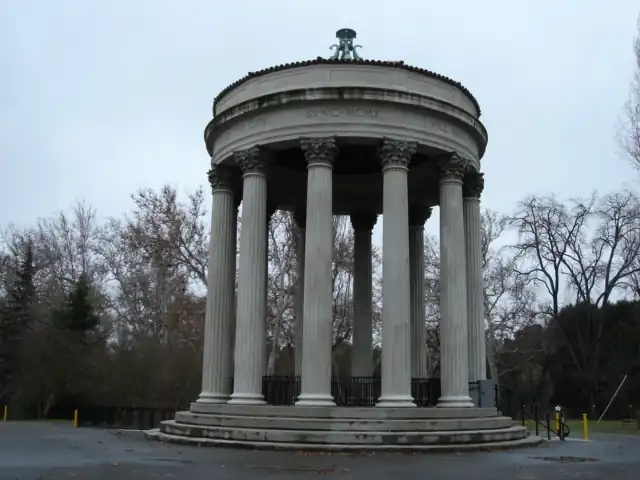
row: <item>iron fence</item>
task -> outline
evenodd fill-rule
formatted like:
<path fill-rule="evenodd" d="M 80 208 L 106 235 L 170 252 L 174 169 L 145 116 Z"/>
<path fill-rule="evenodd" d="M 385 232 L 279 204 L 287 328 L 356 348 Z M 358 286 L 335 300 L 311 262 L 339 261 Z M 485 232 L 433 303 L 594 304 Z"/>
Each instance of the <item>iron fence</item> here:
<path fill-rule="evenodd" d="M 331 377 L 331 394 L 338 406 L 353 407 L 370 407 L 375 405 L 382 393 L 381 377 Z M 266 403 L 272 405 L 293 405 L 301 391 L 301 384 L 300 377 L 290 376 L 264 376 L 262 384 L 262 390 Z M 434 407 L 441 393 L 440 378 L 412 378 L 411 383 L 411 393 L 417 406 L 422 407 Z"/>

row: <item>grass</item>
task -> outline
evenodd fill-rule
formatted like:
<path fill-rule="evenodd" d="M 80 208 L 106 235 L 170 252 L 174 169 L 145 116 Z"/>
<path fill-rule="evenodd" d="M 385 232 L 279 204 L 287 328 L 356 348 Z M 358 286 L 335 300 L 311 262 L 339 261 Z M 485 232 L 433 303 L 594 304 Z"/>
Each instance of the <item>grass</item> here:
<path fill-rule="evenodd" d="M 637 421 L 607 420 L 602 420 L 598 424 L 596 420 L 588 421 L 588 426 L 589 434 L 596 433 L 625 434 L 640 434 Z M 583 438 L 583 424 L 582 420 L 574 419 L 570 419 L 565 421 L 571 430 L 570 436 L 573 438 Z M 535 424 L 533 420 L 528 420 L 524 423 L 530 431 L 535 432 Z M 540 430 L 540 435 L 544 436 L 546 433 L 541 425 Z M 544 424 L 544 420 L 541 422 Z M 553 429 L 553 420 L 552 427 Z"/>

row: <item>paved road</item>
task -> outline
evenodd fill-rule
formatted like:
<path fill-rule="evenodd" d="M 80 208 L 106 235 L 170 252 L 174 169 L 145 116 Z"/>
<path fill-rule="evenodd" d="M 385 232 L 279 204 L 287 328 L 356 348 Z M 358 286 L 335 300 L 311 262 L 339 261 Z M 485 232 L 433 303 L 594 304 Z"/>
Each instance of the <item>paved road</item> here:
<path fill-rule="evenodd" d="M 623 480 L 640 478 L 640 437 L 609 435 L 600 435 L 591 442 L 553 442 L 544 446 L 524 450 L 486 453 L 401 455 L 389 454 L 363 455 L 306 455 L 290 452 L 265 452 L 234 449 L 198 448 L 146 442 L 139 433 L 124 433 L 89 428 L 73 429 L 69 424 L 8 422 L 0 425 L 0 480 L 46 480 L 75 478 L 82 480 L 174 479 L 179 480 L 204 479 L 272 480 L 316 478 L 320 476 L 330 479 L 351 480 L 382 480 L 400 478 L 404 480 L 430 478 L 438 480 L 470 478 L 474 480 L 595 479 Z"/>

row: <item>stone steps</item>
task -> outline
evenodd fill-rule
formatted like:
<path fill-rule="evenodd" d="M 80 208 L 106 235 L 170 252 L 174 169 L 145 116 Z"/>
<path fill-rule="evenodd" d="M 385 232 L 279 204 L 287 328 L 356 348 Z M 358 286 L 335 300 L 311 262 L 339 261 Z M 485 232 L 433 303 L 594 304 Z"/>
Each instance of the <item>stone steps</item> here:
<path fill-rule="evenodd" d="M 423 419 L 463 419 L 494 418 L 498 416 L 496 408 L 441 408 L 437 407 L 425 408 L 392 408 L 370 407 L 311 407 L 289 406 L 255 405 L 236 405 L 203 403 L 193 402 L 190 407 L 190 412 L 199 414 L 214 415 L 262 416 L 275 417 L 317 418 L 336 419 L 362 419 L 375 420 L 406 419 L 410 420 Z"/>
<path fill-rule="evenodd" d="M 233 447 L 263 449 L 275 449 L 305 451 L 377 451 L 428 452 L 476 451 L 532 447 L 538 445 L 543 441 L 540 437 L 530 436 L 512 440 L 490 441 L 475 443 L 449 444 L 372 444 L 368 445 L 356 444 L 298 443 L 282 443 L 263 441 L 241 441 L 229 439 L 198 437 L 191 437 L 166 433 L 162 432 L 158 429 L 145 431 L 145 437 L 150 440 L 186 445 L 203 446 Z"/>
<path fill-rule="evenodd" d="M 434 451 L 503 448 L 533 445 L 542 440 L 528 436 L 527 428 L 517 425 L 509 418 L 500 416 L 495 408 L 385 408 L 311 407 L 252 405 L 203 404 L 193 403 L 190 411 L 177 413 L 175 420 L 162 422 L 159 429 L 144 433 L 148 439 L 195 445 L 242 446 L 252 448 L 265 448 L 317 450 L 396 450 Z"/>
<path fill-rule="evenodd" d="M 390 420 L 358 418 L 323 418 L 295 417 L 285 416 L 279 417 L 259 415 L 210 415 L 187 412 L 178 412 L 175 419 L 177 423 L 204 426 L 267 429 L 296 430 L 366 431 L 449 431 L 498 429 L 507 428 L 515 424 L 509 417 L 502 417 L 459 419 L 436 419 L 432 418 L 414 419 L 394 419 Z"/>
<path fill-rule="evenodd" d="M 519 426 L 510 426 L 506 428 L 488 429 L 483 430 L 415 431 L 388 430 L 374 431 L 308 430 L 291 430 L 258 428 L 226 427 L 195 425 L 179 423 L 174 420 L 161 422 L 160 432 L 166 434 L 194 438 L 207 438 L 215 440 L 224 440 L 253 443 L 296 444 L 316 444 L 355 445 L 361 448 L 376 445 L 380 446 L 401 445 L 418 445 L 484 443 L 512 441 L 524 438 L 528 435 L 527 428 Z"/>

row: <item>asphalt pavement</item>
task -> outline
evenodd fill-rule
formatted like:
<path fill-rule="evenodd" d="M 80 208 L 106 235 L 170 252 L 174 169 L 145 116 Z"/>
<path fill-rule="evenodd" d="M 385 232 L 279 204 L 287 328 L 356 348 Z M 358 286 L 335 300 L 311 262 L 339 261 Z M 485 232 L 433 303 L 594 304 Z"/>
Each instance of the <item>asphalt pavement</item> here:
<path fill-rule="evenodd" d="M 347 480 L 417 479 L 530 480 L 539 479 L 552 480 L 569 478 L 623 480 L 640 478 L 640 436 L 612 435 L 596 435 L 591 442 L 566 441 L 546 443 L 539 447 L 508 451 L 436 454 L 305 454 L 298 452 L 282 452 L 219 448 L 200 448 L 157 443 L 146 441 L 140 432 L 128 432 L 90 428 L 73 428 L 70 422 L 0 422 L 0 480 L 46 480 L 75 478 L 79 480 L 134 479 L 236 479 L 240 480 L 325 478 Z"/>

